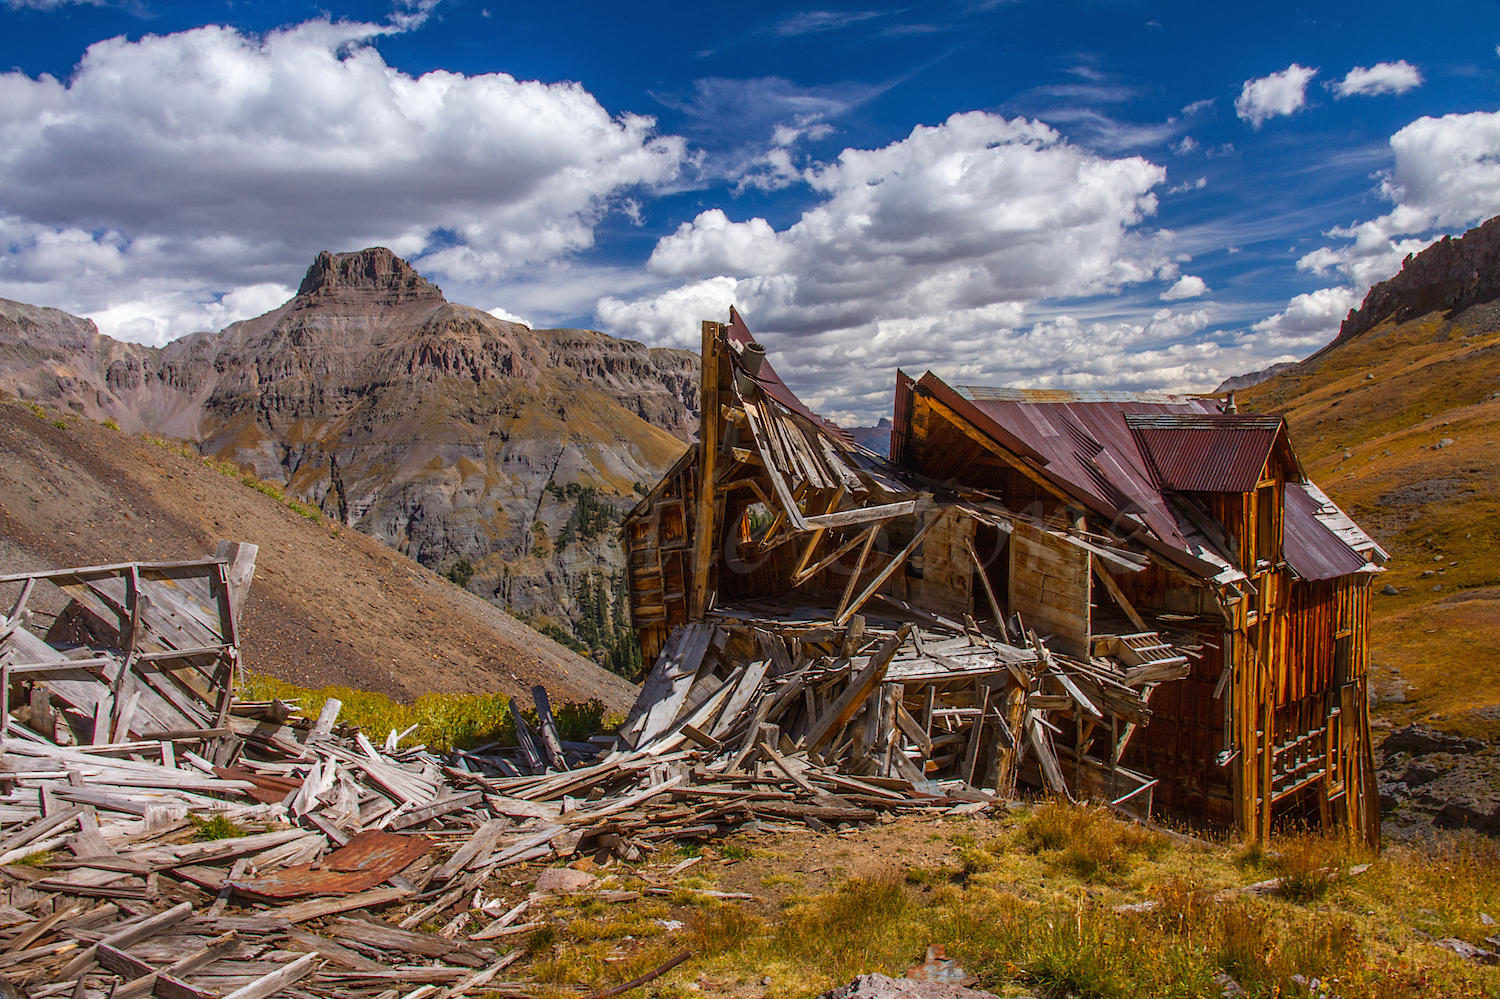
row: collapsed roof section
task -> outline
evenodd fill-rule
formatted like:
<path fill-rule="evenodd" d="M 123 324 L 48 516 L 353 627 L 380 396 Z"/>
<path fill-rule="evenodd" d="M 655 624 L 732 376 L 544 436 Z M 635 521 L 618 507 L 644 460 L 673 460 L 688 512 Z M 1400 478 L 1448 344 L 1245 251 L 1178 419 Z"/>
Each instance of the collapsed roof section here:
<path fill-rule="evenodd" d="M 899 461 L 932 469 L 933 452 L 943 449 L 939 439 L 919 457 L 921 427 L 911 427 L 916 392 L 983 432 L 1013 466 L 1059 496 L 1108 519 L 1123 540 L 1138 541 L 1185 571 L 1219 584 L 1234 584 L 1246 577 L 1246 568 L 1207 514 L 1200 494 L 1250 493 L 1280 475 L 1291 485 L 1285 503 L 1286 557 L 1303 578 L 1324 579 L 1354 571 L 1376 571 L 1389 555 L 1308 479 L 1293 448 L 1282 416 L 1224 414 L 1208 398 L 1152 393 L 1008 389 L 976 386 L 950 386 L 929 371 L 917 382 L 898 372 L 896 405 L 898 438 L 891 449 Z"/>

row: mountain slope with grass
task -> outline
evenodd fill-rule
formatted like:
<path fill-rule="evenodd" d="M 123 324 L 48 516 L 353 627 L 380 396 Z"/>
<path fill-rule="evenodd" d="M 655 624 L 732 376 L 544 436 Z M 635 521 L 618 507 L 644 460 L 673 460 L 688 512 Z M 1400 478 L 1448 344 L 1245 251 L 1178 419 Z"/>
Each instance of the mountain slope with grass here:
<path fill-rule="evenodd" d="M 1500 734 L 1500 374 L 1500 218 L 1453 240 L 1443 240 L 1407 262 L 1400 275 L 1374 288 L 1328 348 L 1237 395 L 1240 411 L 1283 413 L 1308 472 L 1392 553 L 1388 571 L 1377 582 L 1373 607 L 1372 679 L 1381 717 L 1397 724 L 1415 720 L 1494 741 Z"/>
<path fill-rule="evenodd" d="M 180 442 L 126 434 L 52 407 L 0 404 L 0 574 L 122 561 L 164 561 L 203 557 L 222 538 L 259 544 L 256 575 L 240 625 L 245 667 L 310 689 L 339 684 L 408 701 L 426 692 L 529 695 L 532 684 L 546 685 L 555 703 L 599 700 L 613 710 L 629 707 L 636 689 L 613 674 L 536 633 L 497 608 L 377 542 L 292 500 L 275 484 L 259 480 L 230 464 L 202 458 Z M 45 603 L 53 588 L 41 586 L 30 604 L 41 614 L 40 631 L 62 607 Z"/>
<path fill-rule="evenodd" d="M 687 351 L 655 349 L 588 330 L 534 330 L 452 302 L 389 249 L 373 248 L 354 253 L 322 254 L 312 263 L 295 298 L 263 316 L 156 348 L 120 343 L 99 334 L 90 322 L 55 311 L 0 301 L 0 390 L 86 417 L 189 441 L 200 453 L 239 465 L 321 510 L 325 517 L 356 529 L 578 647 L 624 646 L 615 595 L 623 590 L 623 560 L 615 533 L 620 516 L 681 452 L 697 421 L 697 357 Z"/>

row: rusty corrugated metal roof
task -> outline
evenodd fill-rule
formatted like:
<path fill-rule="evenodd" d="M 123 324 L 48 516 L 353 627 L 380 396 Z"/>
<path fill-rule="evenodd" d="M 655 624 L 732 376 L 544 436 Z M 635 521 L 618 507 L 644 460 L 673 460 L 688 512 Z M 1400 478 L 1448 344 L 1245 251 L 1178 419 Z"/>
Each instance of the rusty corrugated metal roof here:
<path fill-rule="evenodd" d="M 1286 490 L 1284 551 L 1295 572 L 1309 579 L 1331 578 L 1370 567 L 1351 539 L 1369 539 L 1305 477 L 1285 435 L 1284 421 L 1276 416 L 1221 414 L 1207 398 L 1120 392 L 1060 392 L 947 385 L 929 371 L 918 383 L 898 382 L 898 396 L 921 389 L 959 408 L 962 416 L 1016 454 L 1033 460 L 1035 471 L 1097 510 L 1117 518 L 1116 529 L 1129 534 L 1126 518 L 1132 516 L 1148 528 L 1153 546 L 1163 545 L 1210 577 L 1228 578 L 1213 568 L 1227 565 L 1193 523 L 1175 510 L 1169 492 L 1204 489 L 1253 490 L 1270 451 L 1281 446 L 1294 471 Z M 1385 554 L 1370 540 L 1368 546 L 1380 556 Z"/>
<path fill-rule="evenodd" d="M 359 892 L 371 888 L 399 872 L 432 849 L 434 841 L 421 835 L 402 835 L 373 830 L 358 833 L 344 846 L 326 855 L 317 865 L 305 864 L 278 869 L 256 877 L 249 877 L 227 882 L 239 893 L 253 898 L 268 899 L 286 899 L 320 895 L 339 895 Z"/>
<path fill-rule="evenodd" d="M 1367 560 L 1324 524 L 1321 519 L 1326 499 L 1316 487 L 1308 488 L 1301 483 L 1289 482 L 1285 490 L 1284 510 L 1283 556 L 1294 571 L 1304 579 L 1319 580 L 1335 578 L 1368 568 Z"/>
<path fill-rule="evenodd" d="M 1280 416 L 1209 414 L 1155 414 L 1133 413 L 1124 417 L 1135 438 L 1141 453 L 1161 488 L 1177 491 L 1217 492 L 1253 492 L 1284 424 Z"/>
<path fill-rule="evenodd" d="M 1212 415 L 1212 400 L 1134 393 L 1109 393 L 1117 398 L 1080 400 L 1077 393 L 1045 393 L 974 386 L 948 386 L 929 371 L 918 384 L 941 395 L 950 394 L 970 406 L 978 428 L 1015 453 L 1036 460 L 1039 472 L 1117 522 L 1113 526 L 1123 534 L 1134 533 L 1126 517 L 1138 519 L 1165 550 L 1188 556 L 1193 569 L 1214 576 L 1216 568 L 1195 541 L 1196 529 L 1189 523 L 1179 523 L 1148 468 L 1125 418 L 1127 414 L 1180 415 Z"/>

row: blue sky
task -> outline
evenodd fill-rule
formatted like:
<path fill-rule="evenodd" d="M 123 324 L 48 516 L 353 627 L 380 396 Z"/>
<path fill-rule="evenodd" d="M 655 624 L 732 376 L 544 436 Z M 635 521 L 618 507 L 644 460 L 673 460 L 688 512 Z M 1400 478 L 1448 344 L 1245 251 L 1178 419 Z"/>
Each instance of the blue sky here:
<path fill-rule="evenodd" d="M 756 6 L 508 4 L 479 0 L 418 0 L 409 4 L 0 0 L 0 130 L 0 296 L 86 314 L 113 336 L 155 343 L 257 314 L 284 301 L 317 251 L 391 245 L 458 301 L 539 326 L 588 326 L 658 345 L 693 346 L 698 323 L 738 305 L 799 391 L 829 415 L 861 422 L 889 412 L 893 370 L 934 370 L 955 382 L 1080 388 L 1209 389 L 1224 377 L 1308 353 L 1328 340 L 1370 284 L 1393 274 L 1404 255 L 1500 212 L 1500 7 L 1496 3 L 1289 5 L 1011 2 Z"/>

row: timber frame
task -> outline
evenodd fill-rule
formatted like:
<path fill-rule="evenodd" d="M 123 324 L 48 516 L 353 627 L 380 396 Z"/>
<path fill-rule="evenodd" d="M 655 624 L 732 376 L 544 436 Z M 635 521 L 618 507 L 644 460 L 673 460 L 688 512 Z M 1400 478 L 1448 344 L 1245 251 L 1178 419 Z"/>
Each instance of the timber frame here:
<path fill-rule="evenodd" d="M 655 690 L 673 710 L 646 711 L 621 730 L 626 739 L 659 735 L 687 698 L 733 682 L 720 698 L 744 704 L 771 686 L 783 753 L 799 749 L 850 772 L 933 790 L 1005 796 L 1024 786 L 1102 803 L 1141 818 L 1163 815 L 1263 840 L 1280 821 L 1343 828 L 1353 839 L 1378 844 L 1379 822 L 1367 713 L 1369 591 L 1385 553 L 1305 478 L 1280 419 L 1223 414 L 1208 401 L 1176 397 L 954 389 L 929 373 L 918 382 L 898 373 L 891 458 L 871 452 L 804 406 L 782 381 L 736 311 L 727 324 L 703 322 L 701 436 L 626 518 L 623 530 L 632 617 Z M 884 673 L 866 689 L 854 690 L 852 661 L 899 636 Z M 802 697 L 788 706 L 788 677 Z"/>

